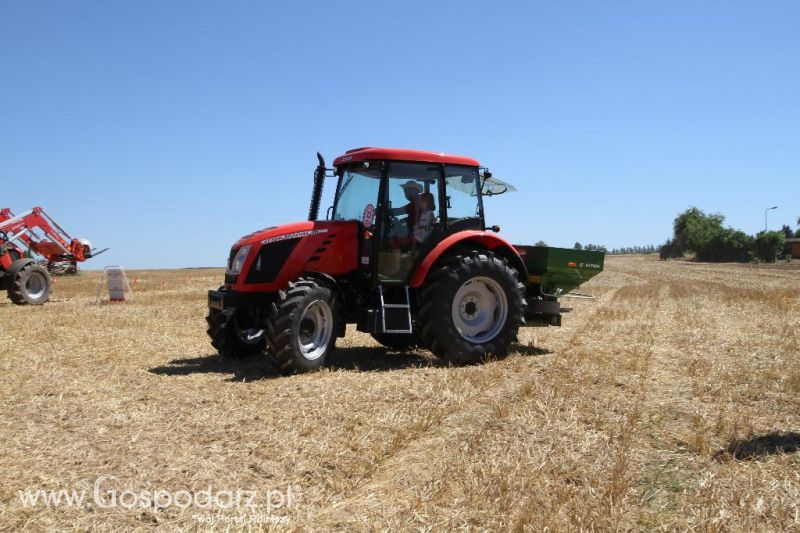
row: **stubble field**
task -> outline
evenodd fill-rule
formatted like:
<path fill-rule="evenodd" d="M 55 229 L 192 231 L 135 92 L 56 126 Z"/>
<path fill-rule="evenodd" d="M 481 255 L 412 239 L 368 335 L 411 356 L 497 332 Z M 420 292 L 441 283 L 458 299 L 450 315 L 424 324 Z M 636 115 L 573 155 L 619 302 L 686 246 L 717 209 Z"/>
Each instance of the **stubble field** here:
<path fill-rule="evenodd" d="M 305 530 L 353 529 L 604 530 L 783 530 L 800 528 L 800 270 L 797 263 L 770 266 L 663 263 L 648 257 L 610 257 L 605 272 L 579 290 L 597 296 L 595 300 L 564 300 L 574 308 L 560 328 L 524 328 L 516 352 L 504 360 L 460 368 L 443 367 L 426 351 L 399 353 L 380 348 L 369 336 L 350 330 L 325 371 L 282 378 L 264 357 L 235 363 L 216 358 L 205 335 L 205 291 L 220 284 L 222 270 L 131 271 L 136 300 L 120 305 L 95 305 L 96 272 L 57 280 L 52 301 L 40 308 L 17 307 L 0 298 L 0 529 L 295 528 Z M 63 490 L 86 493 L 80 504 L 30 502 L 31 494 L 51 495 Z"/>

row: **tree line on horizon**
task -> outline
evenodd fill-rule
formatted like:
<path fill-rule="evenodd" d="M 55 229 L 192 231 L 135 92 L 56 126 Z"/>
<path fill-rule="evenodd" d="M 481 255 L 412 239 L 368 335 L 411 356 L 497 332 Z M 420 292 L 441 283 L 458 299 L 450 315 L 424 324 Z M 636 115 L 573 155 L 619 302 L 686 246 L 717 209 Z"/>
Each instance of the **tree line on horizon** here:
<path fill-rule="evenodd" d="M 684 257 L 691 254 L 695 260 L 705 262 L 744 262 L 759 261 L 769 263 L 775 262 L 779 255 L 785 252 L 785 239 L 795 236 L 800 237 L 800 229 L 793 233 L 789 226 L 784 225 L 781 231 L 762 231 L 754 235 L 749 235 L 740 230 L 724 226 L 725 215 L 717 213 L 708 214 L 696 207 L 691 207 L 678 215 L 673 222 L 673 235 L 660 247 L 659 254 L 662 260 Z"/>
<path fill-rule="evenodd" d="M 653 245 L 639 245 L 617 248 L 615 247 L 609 250 L 606 246 L 602 245 L 589 244 L 583 245 L 579 242 L 576 242 L 572 248 L 578 250 L 600 251 L 610 255 L 633 255 L 654 254 L 659 252 L 659 246 Z"/>
<path fill-rule="evenodd" d="M 579 250 L 600 251 L 610 255 L 642 255 L 659 253 L 660 259 L 665 260 L 693 255 L 696 260 L 706 262 L 748 262 L 756 260 L 764 262 L 774 262 L 781 255 L 790 255 L 790 251 L 784 240 L 791 238 L 800 238 L 800 217 L 797 218 L 797 230 L 792 230 L 790 226 L 784 224 L 780 231 L 762 231 L 753 236 L 723 225 L 725 217 L 719 213 L 707 214 L 695 206 L 677 215 L 673 224 L 673 236 L 662 245 L 641 245 L 608 249 L 603 245 L 575 243 L 573 249 Z M 534 246 L 547 246 L 546 241 L 538 240 Z"/>

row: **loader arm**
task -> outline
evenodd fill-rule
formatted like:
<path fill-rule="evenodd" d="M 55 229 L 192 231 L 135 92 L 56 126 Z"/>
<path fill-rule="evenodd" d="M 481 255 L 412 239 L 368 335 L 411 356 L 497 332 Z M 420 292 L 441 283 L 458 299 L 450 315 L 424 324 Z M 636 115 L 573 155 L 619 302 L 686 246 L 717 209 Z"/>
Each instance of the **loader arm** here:
<path fill-rule="evenodd" d="M 91 250 L 87 251 L 79 241 L 73 238 L 39 207 L 35 207 L 20 215 L 15 215 L 7 208 L 0 211 L 0 231 L 6 234 L 9 242 L 17 240 L 31 250 L 49 261 L 71 260 L 81 262 L 91 257 Z M 41 231 L 45 236 L 40 236 L 36 231 Z"/>

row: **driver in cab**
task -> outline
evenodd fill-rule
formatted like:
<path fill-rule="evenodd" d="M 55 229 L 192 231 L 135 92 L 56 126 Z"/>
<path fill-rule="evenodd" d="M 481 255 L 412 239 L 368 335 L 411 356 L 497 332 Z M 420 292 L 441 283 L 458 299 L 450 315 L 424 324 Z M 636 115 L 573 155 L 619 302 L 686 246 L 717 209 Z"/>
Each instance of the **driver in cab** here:
<path fill-rule="evenodd" d="M 405 220 L 409 235 L 413 233 L 417 219 L 417 214 L 419 210 L 420 198 L 423 188 L 418 182 L 410 180 L 405 183 L 401 184 L 406 198 L 410 202 L 402 207 L 390 209 L 391 216 L 397 216 L 405 214 L 407 217 Z"/>

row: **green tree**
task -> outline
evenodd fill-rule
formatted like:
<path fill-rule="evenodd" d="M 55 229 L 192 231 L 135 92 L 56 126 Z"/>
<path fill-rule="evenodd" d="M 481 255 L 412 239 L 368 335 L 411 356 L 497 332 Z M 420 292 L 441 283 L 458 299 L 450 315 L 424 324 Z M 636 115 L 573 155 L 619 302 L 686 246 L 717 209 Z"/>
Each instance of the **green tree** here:
<path fill-rule="evenodd" d="M 762 261 L 768 263 L 774 263 L 778 255 L 784 249 L 785 237 L 782 231 L 767 231 L 758 233 L 755 239 L 755 252 L 757 257 Z"/>
<path fill-rule="evenodd" d="M 741 231 L 728 227 L 724 227 L 724 216 L 718 213 L 707 214 L 695 206 L 681 213 L 676 217 L 673 227 L 674 237 L 661 247 L 659 254 L 662 259 L 681 256 L 688 252 L 694 252 L 696 260 L 712 262 L 728 262 L 733 261 L 746 262 L 751 260 L 755 249 L 755 239 Z"/>
<path fill-rule="evenodd" d="M 682 257 L 683 254 L 680 249 L 676 240 L 668 239 L 659 249 L 659 256 L 661 260 L 665 260 Z"/>
<path fill-rule="evenodd" d="M 576 242 L 574 245 L 574 249 L 578 250 L 582 250 L 583 248 L 583 247 L 580 242 Z"/>
<path fill-rule="evenodd" d="M 747 262 L 751 260 L 751 251 L 754 245 L 754 239 L 750 236 L 741 231 L 730 228 L 725 228 L 719 235 L 715 236 L 706 252 L 709 257 L 708 261 L 729 262 Z"/>
<path fill-rule="evenodd" d="M 547 243 L 541 239 L 534 244 L 534 246 L 547 246 Z"/>
<path fill-rule="evenodd" d="M 712 242 L 722 234 L 723 228 L 724 216 L 720 214 L 707 214 L 698 208 L 693 206 L 677 216 L 674 222 L 674 239 L 682 252 L 690 251 L 696 253 L 698 261 L 712 261 Z"/>

